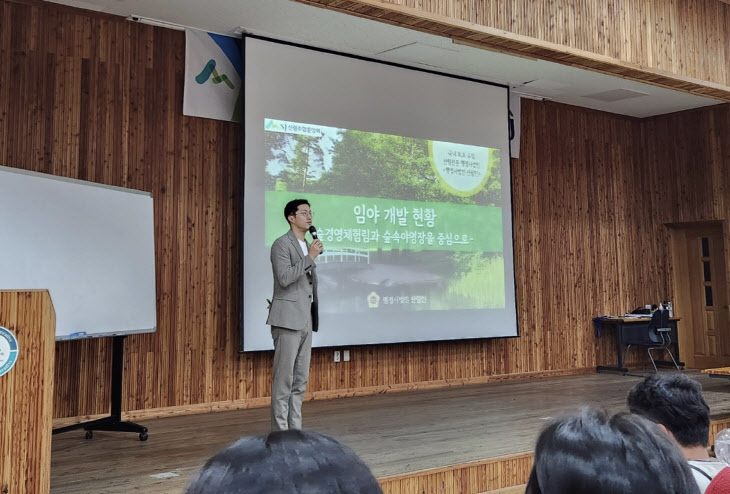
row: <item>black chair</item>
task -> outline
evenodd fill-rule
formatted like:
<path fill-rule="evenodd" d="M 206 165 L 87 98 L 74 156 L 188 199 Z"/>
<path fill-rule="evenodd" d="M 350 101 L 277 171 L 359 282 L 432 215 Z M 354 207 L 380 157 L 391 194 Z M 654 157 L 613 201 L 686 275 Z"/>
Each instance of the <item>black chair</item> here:
<path fill-rule="evenodd" d="M 671 336 L 671 329 L 669 326 L 669 314 L 668 310 L 659 309 L 653 312 L 651 319 L 647 326 L 633 327 L 631 331 L 624 335 L 623 341 L 628 345 L 624 360 L 625 362 L 631 346 L 634 345 L 647 347 L 647 351 L 656 373 L 658 370 L 652 354 L 652 350 L 666 350 L 678 371 L 680 370 L 669 348 L 672 343 Z"/>

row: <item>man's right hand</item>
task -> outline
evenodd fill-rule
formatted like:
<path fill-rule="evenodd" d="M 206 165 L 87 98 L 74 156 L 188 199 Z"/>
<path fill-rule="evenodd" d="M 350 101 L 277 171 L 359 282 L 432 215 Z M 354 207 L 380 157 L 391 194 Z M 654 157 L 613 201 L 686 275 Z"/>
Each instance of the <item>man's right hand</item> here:
<path fill-rule="evenodd" d="M 323 250 L 323 246 L 320 240 L 316 239 L 310 244 L 308 253 L 309 257 L 313 259 L 314 260 Z"/>

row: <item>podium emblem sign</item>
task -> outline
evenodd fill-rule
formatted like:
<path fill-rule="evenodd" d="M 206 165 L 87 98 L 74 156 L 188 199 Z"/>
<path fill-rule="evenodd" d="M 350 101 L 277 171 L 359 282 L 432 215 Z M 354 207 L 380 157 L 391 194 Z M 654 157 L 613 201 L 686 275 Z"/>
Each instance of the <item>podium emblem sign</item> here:
<path fill-rule="evenodd" d="M 14 334 L 9 330 L 0 326 L 0 377 L 8 373 L 16 363 L 18 355 L 18 343 Z"/>

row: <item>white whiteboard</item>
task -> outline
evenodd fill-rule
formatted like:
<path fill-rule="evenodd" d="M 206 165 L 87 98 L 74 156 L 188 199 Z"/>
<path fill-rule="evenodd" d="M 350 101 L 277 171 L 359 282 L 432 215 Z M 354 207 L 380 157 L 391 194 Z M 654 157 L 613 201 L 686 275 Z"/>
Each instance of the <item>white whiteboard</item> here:
<path fill-rule="evenodd" d="M 56 311 L 56 340 L 149 332 L 156 331 L 156 305 L 153 216 L 153 199 L 150 193 L 74 180 L 0 166 L 0 289 L 48 289 Z"/>

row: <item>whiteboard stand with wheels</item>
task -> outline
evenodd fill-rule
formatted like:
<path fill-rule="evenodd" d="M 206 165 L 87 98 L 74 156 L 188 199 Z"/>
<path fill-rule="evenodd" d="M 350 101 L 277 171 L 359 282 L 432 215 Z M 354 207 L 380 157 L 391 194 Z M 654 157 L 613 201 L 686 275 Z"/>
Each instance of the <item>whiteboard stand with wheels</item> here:
<path fill-rule="evenodd" d="M 89 440 L 95 431 L 137 432 L 142 442 L 148 438 L 148 428 L 121 420 L 124 340 L 129 335 L 156 331 L 156 304 L 153 199 L 151 193 L 76 180 L 0 166 L 0 266 L 0 290 L 45 289 L 49 291 L 56 314 L 56 341 L 101 337 L 113 337 L 111 404 L 110 417 L 55 429 L 52 434 L 83 428 Z"/>

